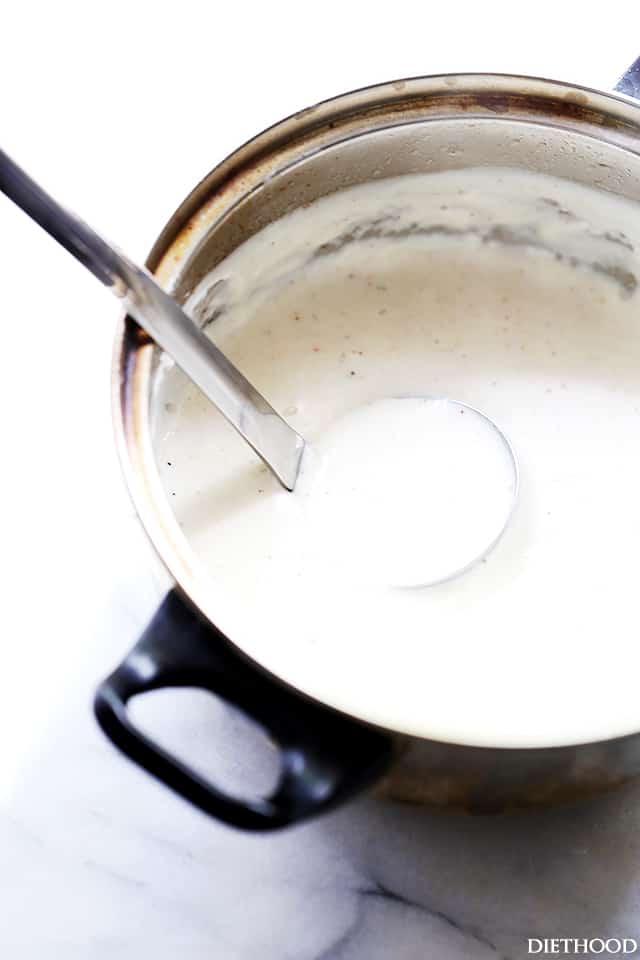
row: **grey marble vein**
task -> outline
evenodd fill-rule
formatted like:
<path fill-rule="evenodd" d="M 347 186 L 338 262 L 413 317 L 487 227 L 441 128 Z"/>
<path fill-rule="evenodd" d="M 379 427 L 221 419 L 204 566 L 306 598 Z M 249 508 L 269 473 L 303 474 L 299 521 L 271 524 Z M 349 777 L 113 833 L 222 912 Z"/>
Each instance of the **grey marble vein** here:
<path fill-rule="evenodd" d="M 431 909 L 427 904 L 418 902 L 387 889 L 377 882 L 373 887 L 360 891 L 361 895 L 367 897 L 379 897 L 408 908 L 423 912 L 429 916 L 436 918 L 480 944 L 488 947 L 496 954 L 497 960 L 510 960 L 510 958 L 500 952 L 494 943 L 477 929 L 458 922 L 452 917 L 439 910 Z"/>

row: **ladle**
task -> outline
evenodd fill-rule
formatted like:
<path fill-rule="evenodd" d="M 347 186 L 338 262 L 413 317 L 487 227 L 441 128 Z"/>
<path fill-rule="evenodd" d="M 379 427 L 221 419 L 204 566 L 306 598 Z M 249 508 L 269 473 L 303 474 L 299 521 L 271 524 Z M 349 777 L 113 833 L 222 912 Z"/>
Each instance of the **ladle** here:
<path fill-rule="evenodd" d="M 514 452 L 505 435 L 489 417 L 469 405 L 441 397 L 406 397 L 387 401 L 382 419 L 370 425 L 365 409 L 358 436 L 350 436 L 326 489 L 316 484 L 330 510 L 320 527 L 331 532 L 336 516 L 348 517 L 334 534 L 343 541 L 347 530 L 369 556 L 369 541 L 375 541 L 373 578 L 397 586 L 431 586 L 464 572 L 493 548 L 508 523 L 517 494 L 518 470 Z M 126 304 L 127 310 L 160 347 L 166 351 L 263 460 L 287 491 L 293 491 L 300 471 L 305 442 L 143 267 L 136 265 L 54 200 L 0 149 L 0 189 Z M 363 570 L 368 566 L 359 554 L 348 563 Z"/>

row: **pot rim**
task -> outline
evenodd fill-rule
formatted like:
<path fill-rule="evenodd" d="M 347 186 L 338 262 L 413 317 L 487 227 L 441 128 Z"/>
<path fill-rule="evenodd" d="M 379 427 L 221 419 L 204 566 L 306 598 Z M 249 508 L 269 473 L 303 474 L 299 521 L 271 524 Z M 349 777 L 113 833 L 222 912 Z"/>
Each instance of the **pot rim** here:
<path fill-rule="evenodd" d="M 361 132 L 409 123 L 412 117 L 423 120 L 451 118 L 453 107 L 463 118 L 495 118 L 553 123 L 583 133 L 640 155 L 640 114 L 637 100 L 619 92 L 609 93 L 571 83 L 521 75 L 467 72 L 408 78 L 369 86 L 336 96 L 290 115 L 250 139 L 214 167 L 189 194 L 166 223 L 145 262 L 164 288 L 172 292 L 182 264 L 207 234 L 242 198 L 286 167 L 316 151 L 349 138 L 357 130 Z M 158 475 L 151 439 L 148 399 L 153 377 L 155 346 L 131 317 L 122 316 L 115 336 L 112 367 L 112 410 L 116 445 L 127 488 L 143 527 L 153 547 L 181 591 L 208 621 L 224 630 L 217 617 L 215 586 L 192 552 L 170 508 Z M 600 737 L 581 740 L 545 737 L 538 743 L 505 736 L 504 743 L 446 737 L 440 730 L 432 733 L 392 726 L 372 714 L 356 713 L 345 704 L 309 686 L 302 687 L 278 673 L 277 680 L 304 696 L 357 719 L 393 732 L 460 746 L 499 749 L 544 749 L 607 741 L 637 734 L 639 729 L 609 729 Z M 269 665 L 248 657 L 258 669 L 271 673 Z M 245 657 L 249 656 L 231 637 L 228 642 Z"/>

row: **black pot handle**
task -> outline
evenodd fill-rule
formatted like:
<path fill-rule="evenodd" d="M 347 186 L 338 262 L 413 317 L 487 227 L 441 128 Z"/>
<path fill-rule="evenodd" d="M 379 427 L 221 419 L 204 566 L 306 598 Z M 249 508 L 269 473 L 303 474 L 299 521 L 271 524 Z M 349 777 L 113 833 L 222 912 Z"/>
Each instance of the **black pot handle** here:
<path fill-rule="evenodd" d="M 232 648 L 227 639 L 205 620 L 175 590 L 168 594 L 140 640 L 116 669 L 99 687 L 94 702 L 95 715 L 103 731 L 126 755 L 200 809 L 229 824 L 249 830 L 262 831 L 283 827 L 331 809 L 381 776 L 392 756 L 395 742 L 390 735 L 309 700 L 275 680 Z M 139 731 L 128 718 L 127 702 L 135 695 L 165 687 L 198 687 L 216 694 L 261 724 L 281 749 L 281 776 L 273 795 L 257 800 L 243 800 L 228 796 Z"/>

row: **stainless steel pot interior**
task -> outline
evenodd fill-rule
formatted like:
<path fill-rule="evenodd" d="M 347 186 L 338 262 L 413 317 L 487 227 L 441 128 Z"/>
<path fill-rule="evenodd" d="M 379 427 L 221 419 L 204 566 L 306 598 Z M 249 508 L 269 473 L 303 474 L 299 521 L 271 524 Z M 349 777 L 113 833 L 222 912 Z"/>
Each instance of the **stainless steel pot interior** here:
<path fill-rule="evenodd" d="M 183 303 L 200 280 L 233 249 L 273 220 L 320 197 L 352 185 L 403 174 L 481 166 L 510 166 L 557 175 L 640 201 L 640 120 L 637 107 L 629 99 L 550 81 L 509 76 L 459 75 L 401 81 L 352 93 L 314 107 L 282 122 L 246 144 L 208 175 L 172 218 L 153 249 L 149 263 L 165 287 Z M 116 433 L 127 483 L 150 540 L 182 590 L 209 621 L 216 624 L 216 607 L 211 585 L 188 548 L 167 503 L 157 475 L 150 438 L 151 401 L 156 350 L 129 319 L 122 324 L 116 341 L 113 378 Z M 350 713 L 348 705 L 331 701 L 331 691 L 306 687 L 303 693 Z M 602 739 L 609 737 L 604 717 Z M 286 683 L 293 679 L 279 673 Z"/>

